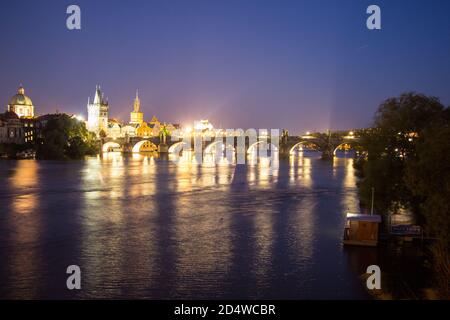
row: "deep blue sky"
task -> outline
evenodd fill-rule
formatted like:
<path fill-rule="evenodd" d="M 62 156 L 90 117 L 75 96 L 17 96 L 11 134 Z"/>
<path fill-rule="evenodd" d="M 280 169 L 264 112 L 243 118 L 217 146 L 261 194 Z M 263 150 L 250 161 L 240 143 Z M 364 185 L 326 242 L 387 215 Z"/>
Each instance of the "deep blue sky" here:
<path fill-rule="evenodd" d="M 52 1 L 48 0 L 24 1 L 8 0 L 0 3 L 0 104 L 4 108 L 20 83 L 24 84 L 27 93 L 33 100 L 39 114 L 60 111 L 86 114 L 87 96 L 93 96 L 96 83 L 100 85 L 109 98 L 111 116 L 128 120 L 135 92 L 138 87 L 147 121 L 154 114 L 163 120 L 184 124 L 196 119 L 208 118 L 217 126 L 229 128 L 287 128 L 294 133 L 317 129 L 362 127 L 369 125 L 376 107 L 385 99 L 409 90 L 439 97 L 447 106 L 450 102 L 450 0 L 372 0 L 298 1 L 252 0 L 201 0 L 121 1 L 92 0 Z M 382 8 L 382 31 L 369 31 L 366 27 L 366 7 L 375 3 Z M 66 30 L 66 9 L 69 4 L 78 4 L 82 11 L 82 31 Z"/>

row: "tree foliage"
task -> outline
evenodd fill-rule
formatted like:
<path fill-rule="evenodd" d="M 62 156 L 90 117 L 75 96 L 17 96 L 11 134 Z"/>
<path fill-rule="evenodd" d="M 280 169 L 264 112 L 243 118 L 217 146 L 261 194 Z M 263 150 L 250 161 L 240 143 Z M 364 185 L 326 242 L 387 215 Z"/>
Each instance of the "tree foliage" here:
<path fill-rule="evenodd" d="M 434 258 L 434 267 L 436 271 L 438 286 L 444 297 L 450 297 L 450 201 L 450 128 L 447 121 L 447 125 L 436 127 L 429 127 L 417 141 L 416 158 L 412 161 L 408 162 L 406 170 L 406 183 L 413 194 L 421 198 L 420 209 L 421 214 L 425 219 L 427 232 L 437 239 L 431 248 Z"/>
<path fill-rule="evenodd" d="M 420 215 L 420 206 L 423 196 L 413 192 L 405 179 L 407 165 L 417 159 L 417 142 L 429 128 L 441 128 L 446 122 L 444 115 L 448 113 L 442 104 L 435 98 L 413 93 L 407 93 L 399 97 L 386 100 L 379 108 L 375 116 L 374 125 L 372 129 L 366 131 L 361 138 L 361 145 L 366 152 L 367 157 L 357 160 L 356 167 L 361 178 L 358 185 L 362 203 L 367 206 L 370 202 L 372 188 L 375 188 L 375 207 L 379 213 L 386 213 L 398 210 L 401 207 L 407 207 L 415 213 Z"/>
<path fill-rule="evenodd" d="M 42 132 L 37 144 L 37 158 L 42 159 L 80 159 L 87 155 L 95 154 L 97 148 L 94 135 L 87 130 L 85 124 L 75 119 L 63 114 L 56 118 L 50 119 L 42 131 Z"/>
<path fill-rule="evenodd" d="M 444 296 L 449 296 L 450 259 L 450 109 L 446 108 L 435 98 L 413 93 L 409 93 L 396 98 L 386 100 L 379 108 L 376 114 L 373 128 L 363 134 L 361 144 L 365 151 L 366 156 L 357 160 L 355 166 L 360 179 L 358 184 L 361 200 L 364 205 L 369 205 L 371 196 L 371 188 L 375 187 L 375 206 L 379 213 L 395 212 L 399 207 L 407 208 L 417 216 L 419 223 L 425 226 L 427 234 L 436 239 L 432 247 L 433 256 L 440 289 Z"/>

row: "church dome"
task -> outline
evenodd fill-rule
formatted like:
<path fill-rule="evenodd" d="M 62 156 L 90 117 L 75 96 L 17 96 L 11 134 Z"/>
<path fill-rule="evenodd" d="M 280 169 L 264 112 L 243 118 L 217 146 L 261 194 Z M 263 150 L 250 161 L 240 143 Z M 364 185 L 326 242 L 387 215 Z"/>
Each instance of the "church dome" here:
<path fill-rule="evenodd" d="M 9 105 L 15 105 L 32 106 L 33 104 L 31 100 L 28 96 L 25 95 L 25 91 L 23 87 L 22 86 L 18 88 L 18 93 L 12 97 L 9 103 Z"/>

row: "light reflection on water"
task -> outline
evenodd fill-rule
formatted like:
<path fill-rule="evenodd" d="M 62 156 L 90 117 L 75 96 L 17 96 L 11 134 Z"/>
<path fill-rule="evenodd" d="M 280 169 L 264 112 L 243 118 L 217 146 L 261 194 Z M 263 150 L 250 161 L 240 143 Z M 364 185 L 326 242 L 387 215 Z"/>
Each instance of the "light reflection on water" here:
<path fill-rule="evenodd" d="M 152 154 L 135 154 L 127 157 L 119 153 L 110 153 L 101 158 L 70 162 L 5 161 L 0 163 L 2 182 L 0 186 L 0 261 L 0 297 L 15 298 L 292 298 L 365 298 L 357 276 L 349 270 L 341 242 L 344 214 L 347 208 L 356 212 L 358 203 L 352 159 L 337 159 L 331 163 L 320 160 L 318 154 L 298 155 L 272 164 L 266 160 L 250 161 L 250 165 L 238 165 L 223 161 L 216 165 L 195 163 L 186 155 L 178 165 Z M 74 292 L 65 289 L 65 267 L 75 263 L 82 268 L 82 291 Z"/>

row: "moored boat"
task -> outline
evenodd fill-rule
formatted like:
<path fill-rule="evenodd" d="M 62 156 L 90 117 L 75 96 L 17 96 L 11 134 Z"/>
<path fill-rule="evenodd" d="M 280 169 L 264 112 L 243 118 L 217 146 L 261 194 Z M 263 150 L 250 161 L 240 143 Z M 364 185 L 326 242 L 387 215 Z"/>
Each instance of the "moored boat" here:
<path fill-rule="evenodd" d="M 377 215 L 373 215 L 353 213 L 347 213 L 346 219 L 346 223 L 344 233 L 344 239 L 343 241 L 344 245 L 372 246 L 377 246 L 378 242 L 378 235 L 379 225 L 381 222 L 381 216 Z"/>

